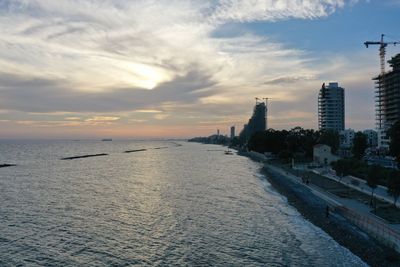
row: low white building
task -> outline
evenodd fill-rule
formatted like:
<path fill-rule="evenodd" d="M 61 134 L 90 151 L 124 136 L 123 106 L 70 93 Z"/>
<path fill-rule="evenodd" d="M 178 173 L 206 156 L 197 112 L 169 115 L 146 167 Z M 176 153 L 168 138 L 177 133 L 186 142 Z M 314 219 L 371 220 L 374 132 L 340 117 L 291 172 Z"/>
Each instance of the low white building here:
<path fill-rule="evenodd" d="M 313 157 L 314 163 L 321 165 L 328 165 L 332 163 L 330 162 L 336 161 L 340 158 L 339 157 L 335 155 L 333 155 L 331 151 L 331 147 L 327 145 L 322 144 L 318 144 L 313 147 Z"/>
<path fill-rule="evenodd" d="M 367 137 L 367 141 L 368 147 L 377 147 L 378 145 L 378 132 L 374 130 L 368 129 L 369 130 L 364 130 L 363 132 Z"/>

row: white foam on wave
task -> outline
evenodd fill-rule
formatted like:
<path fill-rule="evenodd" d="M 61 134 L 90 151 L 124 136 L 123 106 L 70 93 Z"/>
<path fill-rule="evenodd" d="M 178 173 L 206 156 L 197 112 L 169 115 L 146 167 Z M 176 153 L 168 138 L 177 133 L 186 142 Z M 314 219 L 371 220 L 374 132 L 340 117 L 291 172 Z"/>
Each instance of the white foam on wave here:
<path fill-rule="evenodd" d="M 362 259 L 352 253 L 350 250 L 336 242 L 333 238 L 320 228 L 310 222 L 311 221 L 306 220 L 296 208 L 290 205 L 286 197 L 280 194 L 268 181 L 265 175 L 261 173 L 254 175 L 259 178 L 265 191 L 268 195 L 280 200 L 286 208 L 285 210 L 279 210 L 279 213 L 286 215 L 289 222 L 286 226 L 289 227 L 291 233 L 297 240 L 301 240 L 300 248 L 307 254 L 315 254 L 317 259 L 321 261 L 315 264 L 318 266 L 338 266 L 369 266 Z M 328 250 L 330 255 L 335 255 L 330 263 L 326 263 L 326 256 L 317 257 L 321 254 L 321 249 Z M 317 241 L 320 244 L 316 244 Z"/>

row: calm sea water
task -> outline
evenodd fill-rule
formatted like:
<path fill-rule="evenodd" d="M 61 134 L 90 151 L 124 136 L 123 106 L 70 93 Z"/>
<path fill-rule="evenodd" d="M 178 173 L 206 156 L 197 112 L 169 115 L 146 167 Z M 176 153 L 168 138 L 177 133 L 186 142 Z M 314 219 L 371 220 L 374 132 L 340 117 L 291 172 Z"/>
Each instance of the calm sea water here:
<path fill-rule="evenodd" d="M 17 163 L 16 167 L 0 169 L 0 266 L 161 266 L 366 266 L 360 259 L 338 244 L 321 230 L 307 221 L 276 192 L 259 172 L 261 166 L 244 157 L 224 155 L 222 151 L 222 147 L 181 142 L 182 147 L 170 142 L 115 141 L 111 142 L 81 141 L 1 141 L 0 146 L 0 163 Z M 59 159 L 63 157 L 107 152 L 110 156 L 64 161 Z M 126 150 L 148 148 L 147 151 L 128 154 L 121 153 Z"/>

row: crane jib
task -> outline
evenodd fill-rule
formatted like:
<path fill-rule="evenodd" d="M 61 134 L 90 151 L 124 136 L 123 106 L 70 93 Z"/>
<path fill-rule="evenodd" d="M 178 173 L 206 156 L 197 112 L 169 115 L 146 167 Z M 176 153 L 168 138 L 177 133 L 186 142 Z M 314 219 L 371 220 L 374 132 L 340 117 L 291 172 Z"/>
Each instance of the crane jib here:
<path fill-rule="evenodd" d="M 364 42 L 365 45 L 368 49 L 369 45 L 380 45 L 380 49 L 379 47 L 380 52 L 381 70 L 381 74 L 384 74 L 385 72 L 385 58 L 386 48 L 389 44 L 395 46 L 400 43 L 399 41 L 393 42 L 384 42 L 384 34 L 382 34 L 381 37 L 381 41 L 368 41 Z"/>

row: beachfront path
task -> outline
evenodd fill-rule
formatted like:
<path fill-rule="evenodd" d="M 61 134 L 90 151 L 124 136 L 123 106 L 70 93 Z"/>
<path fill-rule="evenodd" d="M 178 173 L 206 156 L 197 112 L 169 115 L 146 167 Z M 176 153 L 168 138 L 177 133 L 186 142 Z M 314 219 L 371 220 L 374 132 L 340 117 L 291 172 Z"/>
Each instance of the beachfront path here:
<path fill-rule="evenodd" d="M 371 194 L 371 188 L 368 186 L 366 181 L 356 177 L 352 176 L 345 176 L 341 178 L 334 174 L 333 171 L 326 172 L 322 170 L 315 170 L 314 172 L 324 176 L 325 177 L 340 183 L 353 189 L 367 194 Z M 376 189 L 374 191 L 374 196 L 379 199 L 388 203 L 393 204 L 393 197 L 388 194 L 387 191 L 387 187 L 379 185 L 378 185 Z M 398 202 L 397 201 L 396 206 L 400 208 L 400 203 Z M 353 184 L 354 180 L 358 185 Z"/>
<path fill-rule="evenodd" d="M 370 208 L 365 204 L 353 199 L 349 199 L 341 198 L 322 189 L 312 184 L 311 183 L 307 185 L 303 183 L 301 178 L 286 171 L 276 166 L 269 164 L 265 164 L 269 169 L 286 177 L 299 185 L 308 187 L 313 194 L 323 199 L 331 205 L 334 206 L 342 206 L 350 210 L 354 211 L 371 220 L 379 221 L 379 222 L 384 224 L 400 235 L 400 225 L 396 224 L 390 224 L 381 218 L 376 216 L 370 212 Z M 344 185 L 348 186 L 345 179 Z M 330 175 L 332 179 L 337 180 Z"/>

